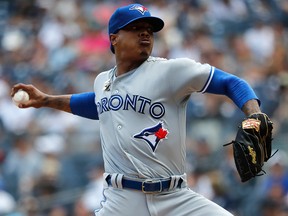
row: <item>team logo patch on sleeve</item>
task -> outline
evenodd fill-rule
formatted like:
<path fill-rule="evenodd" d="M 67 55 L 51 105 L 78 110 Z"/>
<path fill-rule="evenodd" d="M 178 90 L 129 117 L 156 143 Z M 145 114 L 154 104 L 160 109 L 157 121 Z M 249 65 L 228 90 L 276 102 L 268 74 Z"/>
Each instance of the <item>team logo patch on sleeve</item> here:
<path fill-rule="evenodd" d="M 168 132 L 168 130 L 163 127 L 163 123 L 161 122 L 158 123 L 158 124 L 152 127 L 147 128 L 143 129 L 140 133 L 136 134 L 133 136 L 134 138 L 143 139 L 151 148 L 154 153 L 158 145 L 160 141 L 167 138 Z"/>

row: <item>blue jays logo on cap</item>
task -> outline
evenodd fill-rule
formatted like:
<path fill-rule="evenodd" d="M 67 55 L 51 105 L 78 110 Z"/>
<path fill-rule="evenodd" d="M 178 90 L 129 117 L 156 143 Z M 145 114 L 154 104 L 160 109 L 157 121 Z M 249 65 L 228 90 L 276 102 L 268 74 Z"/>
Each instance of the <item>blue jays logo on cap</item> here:
<path fill-rule="evenodd" d="M 152 127 L 146 128 L 144 129 L 139 133 L 133 136 L 134 138 L 143 139 L 151 148 L 154 153 L 155 151 L 157 146 L 160 141 L 167 138 L 168 130 L 163 127 L 163 123 L 161 122 L 158 123 L 158 124 Z"/>
<path fill-rule="evenodd" d="M 131 10 L 135 10 L 139 11 L 143 16 L 145 12 L 148 12 L 148 9 L 145 7 L 141 5 L 134 5 L 130 8 L 128 9 Z"/>

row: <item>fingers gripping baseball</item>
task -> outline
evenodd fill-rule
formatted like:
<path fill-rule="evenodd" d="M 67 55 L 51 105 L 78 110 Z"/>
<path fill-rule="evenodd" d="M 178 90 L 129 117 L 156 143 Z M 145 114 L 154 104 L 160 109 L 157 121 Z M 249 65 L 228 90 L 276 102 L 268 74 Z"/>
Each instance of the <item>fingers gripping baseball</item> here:
<path fill-rule="evenodd" d="M 25 91 L 24 91 L 21 89 L 19 89 L 14 95 L 12 99 L 14 103 L 18 106 L 20 104 L 25 103 L 29 101 L 29 94 Z"/>
<path fill-rule="evenodd" d="M 32 85 L 28 85 L 20 83 L 15 85 L 14 85 L 11 91 L 11 96 L 14 103 L 20 108 L 26 108 L 30 107 L 39 108 L 43 106 L 47 95 L 42 92 L 36 88 Z"/>

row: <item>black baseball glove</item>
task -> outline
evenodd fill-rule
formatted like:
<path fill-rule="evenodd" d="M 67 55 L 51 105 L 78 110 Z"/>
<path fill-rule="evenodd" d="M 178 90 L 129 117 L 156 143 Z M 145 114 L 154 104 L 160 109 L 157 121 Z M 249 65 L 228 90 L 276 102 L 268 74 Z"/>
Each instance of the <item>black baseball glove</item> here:
<path fill-rule="evenodd" d="M 242 182 L 245 182 L 256 176 L 263 174 L 264 170 L 262 168 L 265 161 L 266 163 L 271 156 L 272 142 L 272 134 L 273 124 L 267 115 L 263 113 L 255 113 L 244 119 L 239 127 L 235 140 L 225 145 L 233 144 L 233 151 L 236 167 Z"/>

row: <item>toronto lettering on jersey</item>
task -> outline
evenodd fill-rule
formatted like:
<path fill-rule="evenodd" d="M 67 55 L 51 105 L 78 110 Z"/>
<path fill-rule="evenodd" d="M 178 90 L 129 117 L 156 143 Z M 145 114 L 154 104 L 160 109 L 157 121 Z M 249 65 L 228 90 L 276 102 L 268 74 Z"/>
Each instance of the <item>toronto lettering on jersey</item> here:
<path fill-rule="evenodd" d="M 162 103 L 158 102 L 152 102 L 152 100 L 148 98 L 142 96 L 136 95 L 131 95 L 125 94 L 127 95 L 123 98 L 121 95 L 115 94 L 109 98 L 105 97 L 101 99 L 97 103 L 98 113 L 101 114 L 105 112 L 112 111 L 116 111 L 120 110 L 120 109 L 129 111 L 133 110 L 134 111 L 142 114 L 146 114 L 148 112 L 153 118 L 158 119 L 159 119 L 164 116 L 165 112 L 165 109 Z"/>

